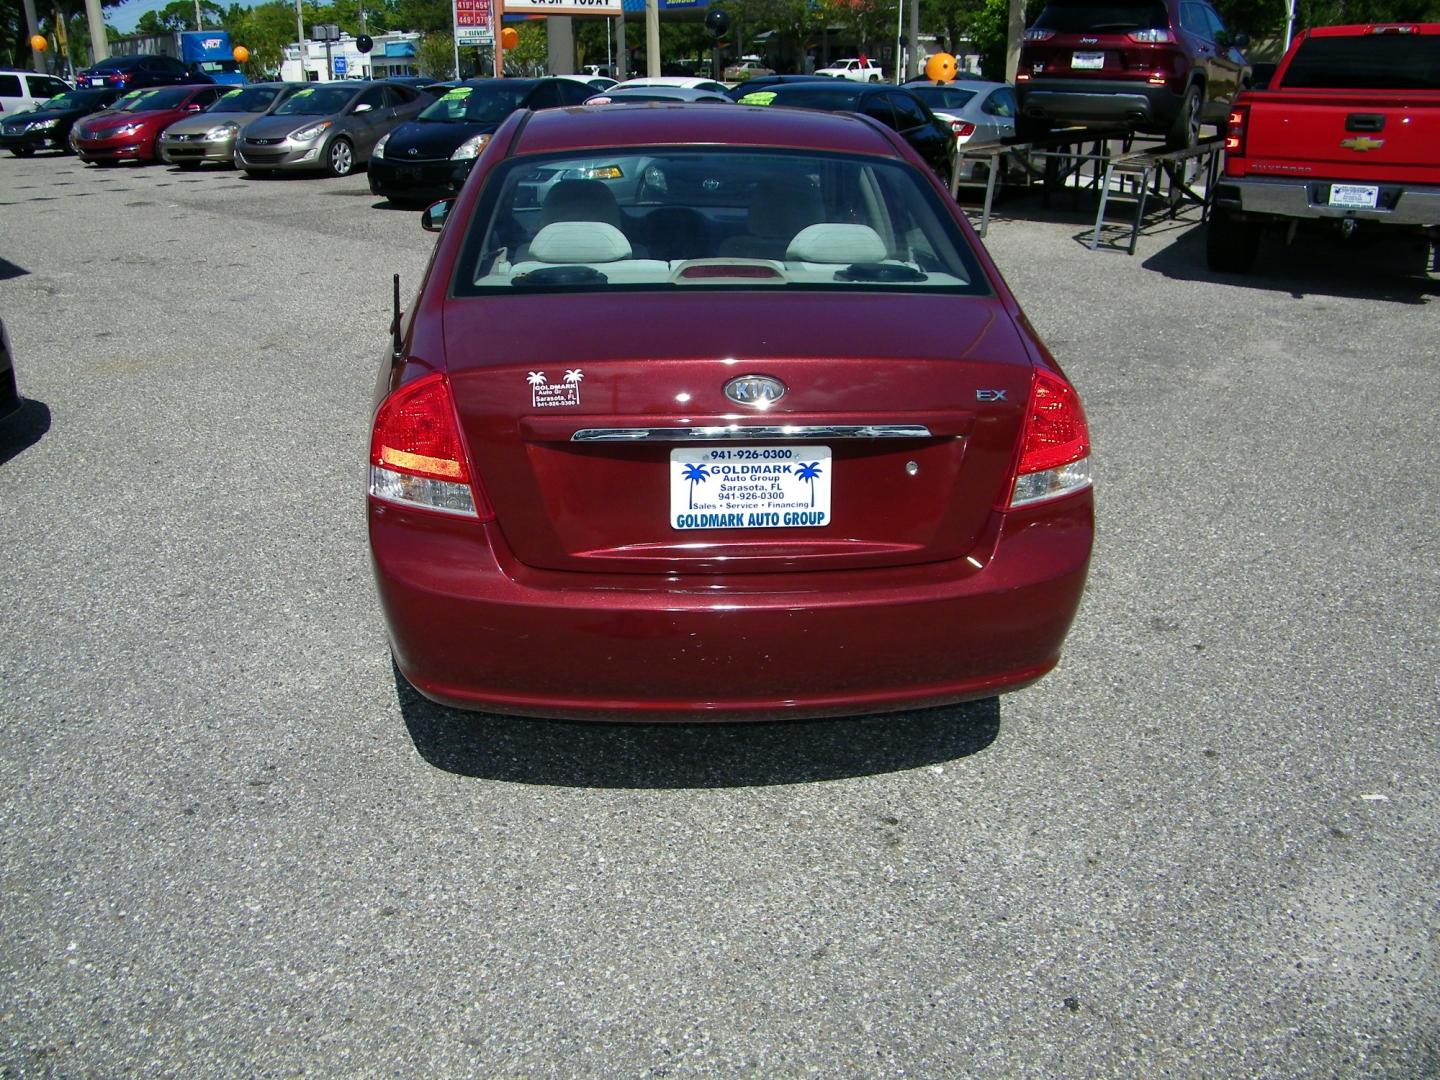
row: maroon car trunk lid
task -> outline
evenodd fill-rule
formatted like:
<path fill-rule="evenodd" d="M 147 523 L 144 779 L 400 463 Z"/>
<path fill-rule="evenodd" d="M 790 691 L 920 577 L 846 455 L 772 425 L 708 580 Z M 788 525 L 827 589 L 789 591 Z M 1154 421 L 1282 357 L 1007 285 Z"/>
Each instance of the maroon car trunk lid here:
<path fill-rule="evenodd" d="M 525 564 L 549 569 L 651 572 L 745 572 L 895 565 L 959 557 L 973 550 L 1007 490 L 1031 374 L 1029 355 L 1005 309 L 995 299 L 924 295 L 695 293 L 672 296 L 636 293 L 528 296 L 451 302 L 445 317 L 447 363 L 468 449 L 509 548 Z M 726 398 L 728 381 L 760 375 L 784 384 L 784 395 L 764 410 Z"/>

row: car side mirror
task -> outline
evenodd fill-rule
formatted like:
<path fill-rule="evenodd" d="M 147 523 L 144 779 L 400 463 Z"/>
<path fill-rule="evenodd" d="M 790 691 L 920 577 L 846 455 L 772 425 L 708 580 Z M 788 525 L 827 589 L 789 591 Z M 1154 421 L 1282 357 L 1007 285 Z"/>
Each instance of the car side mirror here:
<path fill-rule="evenodd" d="M 353 112 L 357 115 L 372 111 L 373 107 L 370 103 L 361 103 L 354 108 Z"/>
<path fill-rule="evenodd" d="M 449 212 L 454 206 L 455 199 L 445 199 L 436 202 L 427 207 L 422 214 L 422 227 L 425 231 L 436 232 L 441 231 Z"/>
<path fill-rule="evenodd" d="M 186 112 L 198 112 L 202 111 L 202 106 L 197 103 L 192 103 L 186 106 Z"/>

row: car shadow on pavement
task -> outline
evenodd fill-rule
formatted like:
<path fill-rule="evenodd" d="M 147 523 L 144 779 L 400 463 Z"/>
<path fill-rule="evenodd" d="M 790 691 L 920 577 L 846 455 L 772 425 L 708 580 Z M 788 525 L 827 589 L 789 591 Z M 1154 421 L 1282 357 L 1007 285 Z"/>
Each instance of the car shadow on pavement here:
<path fill-rule="evenodd" d="M 6 463 L 40 441 L 51 427 L 51 411 L 44 403 L 28 398 L 23 401 L 19 411 L 6 422 L 0 425 L 0 466 Z"/>
<path fill-rule="evenodd" d="M 463 776 L 537 785 L 626 789 L 724 788 L 794 784 L 886 773 L 951 762 L 986 750 L 1000 734 L 999 699 L 854 719 L 703 724 L 614 724 L 521 718 L 449 709 L 424 699 L 396 671 L 396 683 L 401 713 L 417 751 L 430 766 Z"/>
<path fill-rule="evenodd" d="M 1286 293 L 1296 299 L 1318 296 L 1375 300 L 1414 305 L 1435 303 L 1440 297 L 1440 280 L 1424 276 L 1428 253 L 1424 243 L 1407 234 L 1358 233 L 1351 241 L 1342 241 L 1336 233 L 1300 231 L 1289 245 L 1281 233 L 1266 232 L 1254 271 L 1246 274 L 1219 273 L 1208 270 L 1205 252 L 1206 228 L 1195 228 L 1144 261 L 1143 266 L 1175 280 L 1221 282 L 1249 288 Z"/>

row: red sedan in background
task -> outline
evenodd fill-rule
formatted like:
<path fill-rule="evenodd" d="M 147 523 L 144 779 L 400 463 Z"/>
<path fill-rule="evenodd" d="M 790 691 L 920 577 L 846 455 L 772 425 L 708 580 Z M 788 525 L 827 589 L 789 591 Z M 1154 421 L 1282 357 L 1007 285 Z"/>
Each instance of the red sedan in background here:
<path fill-rule="evenodd" d="M 620 720 L 777 718 L 869 713 L 983 698 L 1030 684 L 1054 666 L 1082 593 L 1094 534 L 1088 431 L 1077 393 L 1035 334 L 954 202 L 901 136 L 865 117 L 802 110 L 663 105 L 518 113 L 495 132 L 458 199 L 427 211 L 427 224 L 446 216 L 431 266 L 380 376 L 372 433 L 368 511 L 372 560 L 398 670 L 426 697 L 453 706 L 527 715 Z"/>
<path fill-rule="evenodd" d="M 212 84 L 152 88 L 132 91 L 119 98 L 108 109 L 87 117 L 76 123 L 72 131 L 71 142 L 83 162 L 105 165 L 123 160 L 158 161 L 157 141 L 161 132 L 176 121 L 205 109 L 232 87 Z"/>

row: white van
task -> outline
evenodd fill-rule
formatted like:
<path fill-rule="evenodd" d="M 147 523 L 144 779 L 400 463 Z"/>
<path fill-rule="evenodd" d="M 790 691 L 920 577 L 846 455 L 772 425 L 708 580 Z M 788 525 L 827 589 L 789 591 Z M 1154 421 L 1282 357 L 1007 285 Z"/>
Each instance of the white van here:
<path fill-rule="evenodd" d="M 6 116 L 19 112 L 31 110 L 50 98 L 73 88 L 57 77 L 14 68 L 2 68 L 0 72 L 0 116 Z"/>

